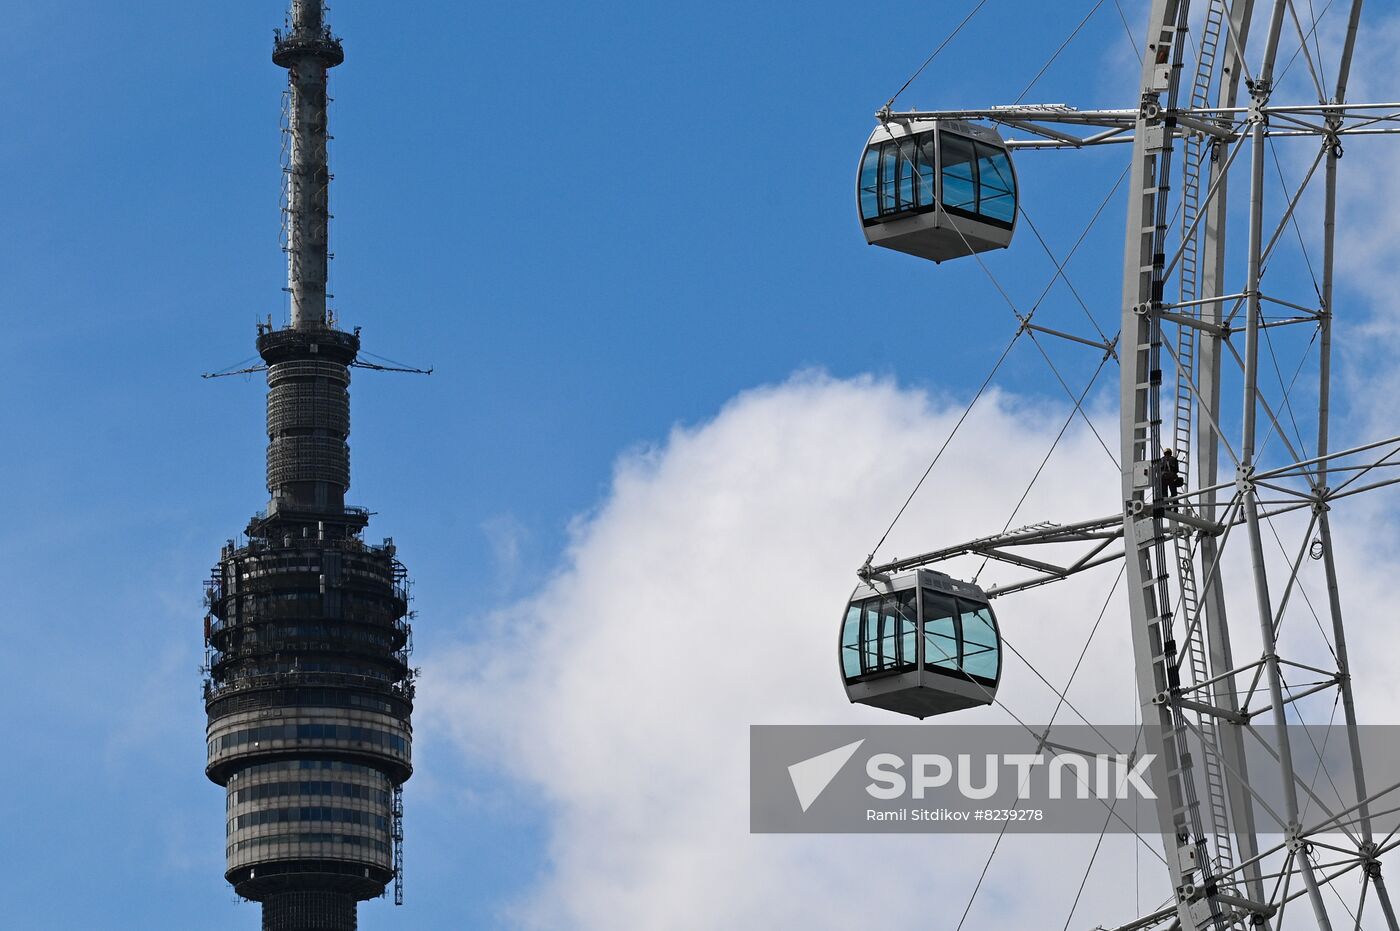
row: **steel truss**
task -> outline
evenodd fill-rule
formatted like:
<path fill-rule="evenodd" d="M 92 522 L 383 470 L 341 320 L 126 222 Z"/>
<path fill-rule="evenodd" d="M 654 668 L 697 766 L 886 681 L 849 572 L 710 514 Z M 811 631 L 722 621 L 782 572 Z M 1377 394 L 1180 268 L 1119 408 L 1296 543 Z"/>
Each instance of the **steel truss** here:
<path fill-rule="evenodd" d="M 1332 90 L 1328 91 L 1292 0 L 1259 5 L 1263 41 L 1250 46 L 1255 0 L 1197 0 L 1198 27 L 1190 27 L 1190 0 L 1152 0 L 1138 104 L 1131 109 L 1081 110 L 1061 104 L 933 111 L 880 111 L 882 121 L 945 118 L 991 121 L 1029 135 L 1008 144 L 1026 150 L 1132 146 L 1119 342 L 1121 513 L 1063 525 L 1043 523 L 860 569 L 863 579 L 973 555 L 1028 569 L 1030 577 L 987 589 L 994 596 L 1030 589 L 1124 557 L 1138 693 L 1147 734 L 1157 735 L 1150 775 L 1174 900 L 1119 928 L 1281 928 L 1289 903 L 1305 898 L 1317 928 L 1334 928 L 1321 891 L 1356 869 L 1364 872 L 1353 914 L 1357 929 L 1369 900 L 1391 931 L 1400 930 L 1381 870 L 1381 859 L 1400 839 L 1375 837 L 1371 816 L 1379 801 L 1400 806 L 1400 784 L 1371 792 L 1365 781 L 1330 515 L 1336 501 L 1400 482 L 1400 436 L 1331 452 L 1329 422 L 1338 163 L 1347 137 L 1400 134 L 1400 103 L 1348 103 L 1346 94 L 1363 1 L 1351 0 Z M 1342 709 L 1357 804 L 1332 812 L 1300 775 L 1286 725 L 1302 698 L 1332 691 Z M 1261 378 L 1261 345 L 1281 326 L 1315 331 L 1316 450 L 1309 456 L 1296 427 L 1290 436 L 1291 400 Z M 1279 645 L 1306 555 L 1321 561 L 1326 582 L 1331 666 L 1311 656 L 1285 656 Z M 1289 281 L 1268 277 L 1270 257 L 1306 211 L 1302 195 L 1321 178 L 1321 276 L 1313 294 L 1289 295 Z M 1283 139 L 1312 140 L 1317 150 L 1304 179 L 1277 204 L 1277 222 L 1265 223 L 1266 203 L 1279 197 L 1270 180 L 1266 148 Z M 1272 100 L 1284 28 L 1294 29 L 1319 101 L 1283 104 Z M 1284 790 L 1282 812 L 1263 806 L 1271 823 L 1255 824 L 1258 798 L 1244 756 L 1247 741 L 1265 741 Z M 1292 512 L 1306 516 L 1307 527 L 1284 572 L 1269 564 L 1264 533 L 1277 537 L 1273 519 Z M 1231 169 L 1247 183 L 1245 254 L 1226 265 Z M 1163 490 L 1159 463 L 1165 435 L 1182 453 L 1186 489 Z M 1255 660 L 1236 662 L 1229 620 L 1257 624 L 1261 651 Z M 1027 554 L 1028 547 L 1080 543 L 1074 559 L 1054 561 Z M 1322 681 L 1293 692 L 1283 678 L 1289 669 L 1310 670 Z M 1263 466 L 1260 451 L 1271 440 L 1284 447 L 1281 465 Z M 1238 411 L 1222 397 L 1227 376 L 1243 388 Z M 1224 556 L 1239 549 L 1247 554 L 1248 578 L 1227 564 Z M 1111 350 L 1111 344 L 1037 327 L 1044 332 Z M 1305 822 L 1299 794 L 1326 816 Z M 1204 768 L 1205 800 L 1196 796 L 1196 767 Z M 1166 292 L 1173 275 L 1179 282 L 1175 301 Z M 1164 362 L 1175 371 L 1175 384 L 1163 378 Z M 1271 723 L 1272 742 L 1254 725 Z M 1188 738 L 1204 748 L 1193 759 Z M 1283 839 L 1264 847 L 1263 834 Z M 1180 149 L 1187 164 L 1172 167 Z"/>

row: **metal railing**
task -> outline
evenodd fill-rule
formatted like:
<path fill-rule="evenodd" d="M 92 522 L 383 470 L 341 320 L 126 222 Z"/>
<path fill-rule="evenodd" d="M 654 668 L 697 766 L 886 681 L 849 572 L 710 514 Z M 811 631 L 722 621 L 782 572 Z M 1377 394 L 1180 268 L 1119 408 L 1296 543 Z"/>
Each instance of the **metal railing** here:
<path fill-rule="evenodd" d="M 206 701 L 224 695 L 246 690 L 315 685 L 334 685 L 367 688 L 377 690 L 387 690 L 396 696 L 411 701 L 416 691 L 413 683 L 414 675 L 411 669 L 409 674 L 399 681 L 342 673 L 306 672 L 287 672 L 238 677 L 222 683 L 217 683 L 211 678 L 204 679 L 204 696 Z"/>

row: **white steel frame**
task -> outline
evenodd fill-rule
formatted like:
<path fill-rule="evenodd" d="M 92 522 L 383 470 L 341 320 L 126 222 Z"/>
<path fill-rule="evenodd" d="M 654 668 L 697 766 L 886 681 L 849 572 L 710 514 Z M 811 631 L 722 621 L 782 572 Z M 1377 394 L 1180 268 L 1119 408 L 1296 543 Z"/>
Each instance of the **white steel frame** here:
<path fill-rule="evenodd" d="M 1380 857 L 1400 841 L 1375 839 L 1370 808 L 1397 785 L 1372 793 L 1365 782 L 1329 511 L 1338 500 L 1394 484 L 1400 436 L 1333 452 L 1328 445 L 1338 164 L 1346 137 L 1400 133 L 1400 103 L 1346 103 L 1346 91 L 1364 2 L 1351 0 L 1334 89 L 1327 91 L 1309 56 L 1318 103 L 1274 103 L 1275 64 L 1285 26 L 1296 25 L 1305 57 L 1307 42 L 1293 0 L 1276 0 L 1257 11 L 1266 30 L 1258 56 L 1248 55 L 1255 0 L 1198 0 L 1194 58 L 1187 54 L 1189 0 L 1152 0 L 1137 108 L 1081 111 L 1061 104 L 944 111 L 880 111 L 881 121 L 943 119 L 988 120 L 1032 134 L 1008 144 L 1015 149 L 1078 148 L 1120 144 L 1132 146 L 1119 344 L 1121 513 L 1066 525 L 1040 524 L 860 570 L 865 579 L 973 554 L 1025 568 L 1030 577 L 986 590 L 993 596 L 1043 585 L 1124 556 L 1138 695 L 1155 757 L 1150 774 L 1175 901 L 1120 928 L 1280 928 L 1287 903 L 1306 896 L 1318 929 L 1334 928 L 1321 890 L 1351 870 L 1362 869 L 1355 928 L 1370 897 L 1390 931 L 1400 931 L 1380 868 Z M 1321 803 L 1296 771 L 1286 726 L 1288 704 L 1320 690 L 1336 689 L 1343 714 L 1358 804 L 1304 824 L 1298 788 Z M 1317 328 L 1317 454 L 1309 457 L 1290 443 L 1259 377 L 1261 331 L 1286 324 Z M 1298 222 L 1303 194 L 1321 168 L 1323 185 L 1321 293 L 1297 300 L 1267 288 L 1266 262 L 1289 224 Z M 1335 668 L 1323 669 L 1279 655 L 1278 631 L 1308 550 L 1323 562 Z M 1266 225 L 1266 139 L 1311 139 L 1318 149 L 1304 180 L 1286 196 L 1277 225 Z M 1264 738 L 1250 723 L 1261 715 L 1274 725 L 1271 748 L 1286 795 L 1278 824 L 1256 825 L 1245 742 Z M 1180 494 L 1158 495 L 1157 454 L 1163 447 L 1163 351 L 1176 372 L 1173 446 L 1195 446 L 1194 475 Z M 1232 170 L 1245 171 L 1249 205 L 1241 290 L 1226 294 L 1228 196 Z M 1310 514 L 1308 528 L 1287 574 L 1267 565 L 1261 526 L 1289 511 Z M 1222 367 L 1231 358 L 1243 372 L 1239 435 L 1223 427 Z M 1229 620 L 1252 615 L 1259 628 L 1262 654 L 1248 663 L 1234 660 Z M 1293 461 L 1265 470 L 1258 463 L 1261 411 Z M 1250 584 L 1228 585 L 1222 556 L 1232 536 L 1247 548 Z M 1082 543 L 1080 557 L 1051 563 L 1025 554 L 1027 546 Z M 1322 672 L 1325 684 L 1285 695 L 1284 666 Z M 1319 839 L 1345 823 L 1348 847 Z M 1181 232 L 1173 249 L 1168 227 L 1179 212 Z M 1247 707 L 1262 682 L 1268 706 Z M 1171 276 L 1179 276 L 1178 300 L 1165 299 Z M 1234 474 L 1221 480 L 1221 454 L 1234 466 Z M 1282 842 L 1263 848 L 1260 834 L 1282 835 Z M 1207 752 L 1185 753 L 1191 733 Z M 1172 174 L 1178 147 L 1188 163 Z M 1332 858 L 1324 867 L 1313 860 L 1318 849 Z M 1182 76 L 1195 66 L 1194 83 L 1183 88 Z M 1267 320 L 1265 307 L 1292 315 Z M 1209 799 L 1196 798 L 1197 784 L 1205 784 Z"/>

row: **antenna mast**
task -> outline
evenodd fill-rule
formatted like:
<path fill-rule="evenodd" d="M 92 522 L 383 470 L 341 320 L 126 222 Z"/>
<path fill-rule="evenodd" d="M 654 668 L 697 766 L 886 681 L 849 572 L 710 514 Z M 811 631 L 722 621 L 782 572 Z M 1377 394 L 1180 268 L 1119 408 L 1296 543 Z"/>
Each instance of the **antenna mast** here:
<path fill-rule="evenodd" d="M 327 324 L 329 193 L 330 175 L 328 157 L 328 71 L 345 60 L 341 44 L 326 25 L 324 0 L 293 0 L 285 32 L 278 31 L 272 60 L 288 70 L 289 111 L 287 131 L 290 143 L 290 158 L 285 169 L 287 228 L 288 291 L 291 295 L 291 326 L 301 331 Z"/>

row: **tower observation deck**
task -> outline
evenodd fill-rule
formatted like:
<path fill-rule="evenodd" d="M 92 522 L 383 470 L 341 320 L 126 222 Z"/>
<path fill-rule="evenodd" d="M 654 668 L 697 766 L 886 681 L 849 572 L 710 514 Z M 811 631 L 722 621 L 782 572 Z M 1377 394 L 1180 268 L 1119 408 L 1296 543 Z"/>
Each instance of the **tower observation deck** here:
<path fill-rule="evenodd" d="M 406 574 L 391 540 L 372 546 L 361 539 L 369 518 L 367 510 L 347 506 L 350 369 L 360 349 L 359 333 L 338 330 L 327 314 L 328 221 L 327 74 L 345 55 L 325 23 L 323 0 L 293 0 L 286 30 L 278 32 L 272 59 L 289 72 L 285 221 L 291 315 L 288 327 L 258 326 L 257 348 L 267 371 L 267 509 L 248 523 L 245 542 L 228 541 L 207 585 L 207 776 L 227 791 L 226 877 L 240 896 L 263 903 L 263 931 L 354 931 L 358 901 L 379 896 L 399 876 L 400 788 L 411 774 L 412 674 L 407 661 L 411 642 Z"/>

